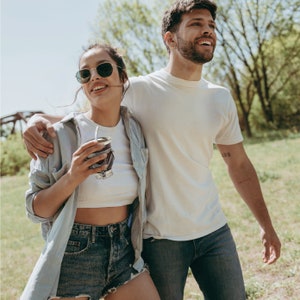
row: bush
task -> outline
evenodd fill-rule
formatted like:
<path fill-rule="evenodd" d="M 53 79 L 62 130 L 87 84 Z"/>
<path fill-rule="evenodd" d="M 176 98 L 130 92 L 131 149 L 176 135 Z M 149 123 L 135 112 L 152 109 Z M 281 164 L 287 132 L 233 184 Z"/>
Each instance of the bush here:
<path fill-rule="evenodd" d="M 25 174 L 29 172 L 29 164 L 31 159 L 24 146 L 22 138 L 20 133 L 16 133 L 7 137 L 6 139 L 0 142 L 1 156 L 1 176 L 10 175 L 8 176 L 16 175 L 20 175 Z"/>

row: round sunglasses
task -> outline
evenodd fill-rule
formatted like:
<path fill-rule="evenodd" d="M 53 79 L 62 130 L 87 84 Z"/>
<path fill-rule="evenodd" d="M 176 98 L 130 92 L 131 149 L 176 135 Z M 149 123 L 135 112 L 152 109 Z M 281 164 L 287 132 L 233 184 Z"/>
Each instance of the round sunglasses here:
<path fill-rule="evenodd" d="M 113 67 L 111 63 L 107 62 L 106 63 L 102 63 L 100 64 L 95 68 L 98 74 L 99 75 L 104 78 L 108 77 L 112 74 L 113 70 Z M 76 77 L 79 83 L 83 84 L 87 83 L 90 79 L 91 78 L 91 74 L 90 69 L 81 69 L 83 70 L 79 70 L 76 74 Z"/>

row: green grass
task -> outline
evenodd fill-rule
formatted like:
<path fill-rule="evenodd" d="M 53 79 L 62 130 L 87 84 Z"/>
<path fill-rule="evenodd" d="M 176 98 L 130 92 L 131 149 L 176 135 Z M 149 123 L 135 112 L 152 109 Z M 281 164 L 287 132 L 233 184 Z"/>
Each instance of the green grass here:
<path fill-rule="evenodd" d="M 25 206 L 24 193 L 28 186 L 28 181 L 27 176 L 20 176 L 16 177 L 2 177 L 1 180 L 1 292 L 0 299 L 7 300 L 17 299 L 23 289 L 33 267 L 42 249 L 43 241 L 41 237 L 39 224 L 32 223 L 25 215 Z"/>
<path fill-rule="evenodd" d="M 222 205 L 236 242 L 243 270 L 247 295 L 247 299 L 290 300 L 299 300 L 300 290 L 300 204 L 299 198 L 300 192 L 300 138 L 295 138 L 248 144 L 245 147 L 247 152 L 258 173 L 264 195 L 273 223 L 282 242 L 282 250 L 281 257 L 275 264 L 268 266 L 263 263 L 261 258 L 263 249 L 260 241 L 259 228 L 256 221 L 244 203 L 239 197 L 228 176 L 220 155 L 216 152 L 213 159 L 212 166 L 213 173 L 219 190 Z M 191 275 L 186 283 L 185 300 L 199 300 L 203 299 Z"/>
<path fill-rule="evenodd" d="M 280 300 L 285 299 L 294 300 L 299 299 L 300 291 L 300 203 L 299 199 L 300 191 L 300 138 L 295 138 L 248 144 L 245 149 L 256 168 L 260 178 L 262 187 L 274 225 L 282 241 L 282 256 L 276 264 L 266 267 L 261 260 L 262 247 L 260 242 L 259 229 L 255 220 L 243 202 L 235 191 L 227 175 L 225 167 L 219 154 L 215 153 L 212 164 L 212 169 L 220 194 L 222 205 L 229 221 L 237 246 L 244 274 L 248 299 L 259 299 Z M 17 177 L 1 177 L 1 291 L 0 298 L 4 300 L 13 300 L 18 298 L 43 247 L 43 241 L 41 237 L 39 224 L 30 223 L 25 214 L 24 193 L 28 186 L 27 175 Z M 202 300 L 203 298 L 191 276 L 189 276 L 185 292 L 185 300 Z"/>

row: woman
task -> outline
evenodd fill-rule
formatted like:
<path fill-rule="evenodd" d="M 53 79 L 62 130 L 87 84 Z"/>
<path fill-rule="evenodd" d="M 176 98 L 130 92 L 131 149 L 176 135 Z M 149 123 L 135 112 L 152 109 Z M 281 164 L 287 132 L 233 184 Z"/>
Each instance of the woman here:
<path fill-rule="evenodd" d="M 129 299 L 160 299 L 141 257 L 142 243 L 142 229 L 145 218 L 145 204 L 146 170 L 148 155 L 140 127 L 125 108 L 120 106 L 124 92 L 124 85 L 128 78 L 122 57 L 110 46 L 96 44 L 88 48 L 80 58 L 79 69 L 76 76 L 90 103 L 90 110 L 85 113 L 73 113 L 55 125 L 56 137 L 52 141 L 55 151 L 46 159 L 40 158 L 31 162 L 30 187 L 26 194 L 26 207 L 28 215 L 34 222 L 41 222 L 43 234 L 46 244 L 23 293 L 21 299 L 31 300 L 52 299 L 84 299 L 97 300 L 103 296 L 106 300 Z M 111 177 L 99 180 L 96 174 L 106 171 L 107 164 L 95 164 L 105 160 L 108 154 L 92 155 L 105 147 L 104 143 L 95 141 L 95 131 L 101 136 L 110 136 L 115 158 L 112 169 L 114 173 Z"/>

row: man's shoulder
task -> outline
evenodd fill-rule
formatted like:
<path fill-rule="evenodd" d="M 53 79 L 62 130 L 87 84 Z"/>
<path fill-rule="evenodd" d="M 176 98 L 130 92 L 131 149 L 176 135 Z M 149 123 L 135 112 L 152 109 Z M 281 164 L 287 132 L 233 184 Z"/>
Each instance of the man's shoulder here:
<path fill-rule="evenodd" d="M 227 87 L 214 83 L 203 78 L 202 79 L 202 85 L 203 85 L 209 89 L 213 89 L 220 90 L 224 91 L 229 92 L 229 89 Z"/>

